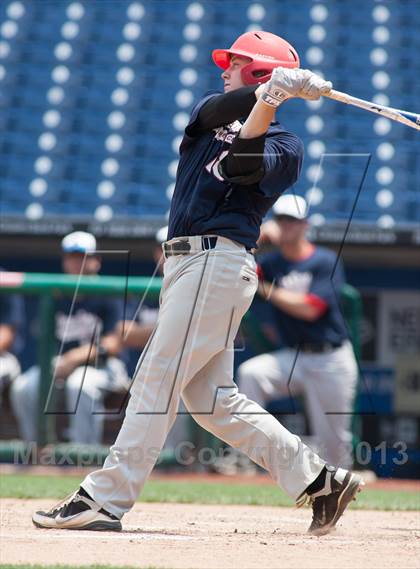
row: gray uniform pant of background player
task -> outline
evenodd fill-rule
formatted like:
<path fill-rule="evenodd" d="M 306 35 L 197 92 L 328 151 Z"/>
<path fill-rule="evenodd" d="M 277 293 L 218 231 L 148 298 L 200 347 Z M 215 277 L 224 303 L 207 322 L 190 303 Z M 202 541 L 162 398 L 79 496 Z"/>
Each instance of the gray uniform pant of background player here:
<path fill-rule="evenodd" d="M 352 438 L 351 425 L 354 400 L 357 383 L 358 370 L 351 343 L 347 340 L 341 347 L 321 354 L 298 353 L 293 349 L 285 349 L 261 355 L 244 362 L 238 369 L 238 381 L 241 392 L 264 407 L 270 400 L 291 395 L 303 394 L 313 437 L 311 446 L 317 450 L 321 457 L 331 464 L 348 468 L 352 466 Z"/>
<path fill-rule="evenodd" d="M 104 420 L 104 396 L 108 391 L 120 392 L 128 389 L 129 381 L 125 366 L 122 361 L 115 358 L 108 358 L 107 365 L 103 368 L 98 369 L 91 366 L 81 366 L 75 369 L 68 377 L 65 382 L 66 409 L 69 414 L 69 438 L 72 442 L 90 444 L 100 444 L 102 440 Z M 40 370 L 38 366 L 33 366 L 13 382 L 11 390 L 11 400 L 14 413 L 17 419 L 21 438 L 27 441 L 36 441 L 37 434 L 38 407 L 40 383 Z"/>
<path fill-rule="evenodd" d="M 5 387 L 13 381 L 20 374 L 21 370 L 19 362 L 15 356 L 11 353 L 7 352 L 2 352 L 0 355 L 0 405 L 2 400 L 3 391 Z"/>
<path fill-rule="evenodd" d="M 295 500 L 322 470 L 325 463 L 305 445 L 259 406 L 240 393 L 232 378 L 234 350 L 233 343 L 241 320 L 251 302 L 257 287 L 254 257 L 242 247 L 227 239 L 219 238 L 215 249 L 202 252 L 200 237 L 189 237 L 192 254 L 169 257 L 165 262 L 160 312 L 156 329 L 143 353 L 131 389 L 131 394 L 122 428 L 102 468 L 88 475 L 81 485 L 95 501 L 107 510 L 120 517 L 132 507 L 157 459 L 168 432 L 173 424 L 181 397 L 186 407 L 200 425 L 232 446 L 240 449 L 258 464 L 269 471 L 273 478 Z"/>

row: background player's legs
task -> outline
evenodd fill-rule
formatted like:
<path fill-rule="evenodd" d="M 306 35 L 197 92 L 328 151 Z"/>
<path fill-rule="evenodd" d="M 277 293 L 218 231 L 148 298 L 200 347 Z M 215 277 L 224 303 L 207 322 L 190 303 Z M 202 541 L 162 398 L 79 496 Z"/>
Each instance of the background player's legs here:
<path fill-rule="evenodd" d="M 108 374 L 106 370 L 102 369 L 97 369 L 91 366 L 80 366 L 73 371 L 66 380 L 65 388 L 66 392 L 66 404 L 69 415 L 69 430 L 70 440 L 75 443 L 98 444 L 102 441 L 103 428 L 105 416 L 103 403 L 105 392 L 109 383 Z"/>
<path fill-rule="evenodd" d="M 3 351 L 5 352 L 0 353 L 0 406 L 2 402 L 3 391 L 21 372 L 21 370 L 19 362 L 15 356 L 11 353 Z"/>
<path fill-rule="evenodd" d="M 305 382 L 306 403 L 312 430 L 319 448 L 320 455 L 331 464 L 350 469 L 353 463 L 352 456 L 352 439 L 351 424 L 358 373 L 357 366 L 350 342 L 347 342 L 340 348 L 326 354 L 300 354 L 302 368 L 306 368 L 307 378 Z"/>
<path fill-rule="evenodd" d="M 14 380 L 11 386 L 10 395 L 11 402 L 14 414 L 17 420 L 20 437 L 25 441 L 32 442 L 37 440 L 37 430 L 38 408 L 39 394 L 40 374 L 40 370 L 38 366 L 33 366 Z"/>
<path fill-rule="evenodd" d="M 122 392 L 129 388 L 129 382 L 125 366 L 122 361 L 116 358 L 109 358 L 106 366 L 102 368 L 95 368 L 91 366 L 81 366 L 75 369 L 68 377 L 65 384 L 67 410 L 69 414 L 69 428 L 70 440 L 77 443 L 100 444 L 102 440 L 105 415 L 104 402 L 105 392 L 110 391 Z"/>
<path fill-rule="evenodd" d="M 240 391 L 253 401 L 264 407 L 270 400 L 291 394 L 297 394 L 302 388 L 299 361 L 296 361 L 295 354 L 292 350 L 283 349 L 275 352 L 263 354 L 250 359 L 239 366 L 237 373 L 239 387 Z"/>
<path fill-rule="evenodd" d="M 295 500 L 303 491 L 318 475 L 325 464 L 296 436 L 291 433 L 261 407 L 241 393 L 232 379 L 233 363 L 233 345 L 232 348 L 216 355 L 190 382 L 182 392 L 182 398 L 187 408 L 194 418 L 201 426 L 232 446 L 247 454 L 253 461 L 269 471 L 274 480 Z"/>
<path fill-rule="evenodd" d="M 155 463 L 174 420 L 182 387 L 228 343 L 232 342 L 242 317 L 251 303 L 257 283 L 256 275 L 252 271 L 254 260 L 241 248 L 234 246 L 231 252 L 218 251 L 183 257 L 172 257 L 166 262 L 162 301 L 157 329 L 151 341 L 144 351 L 144 356 L 131 388 L 131 396 L 121 430 L 102 469 L 90 474 L 81 485 L 96 502 L 115 515 L 120 516 L 131 508 Z M 203 392 L 202 401 L 207 396 Z"/>

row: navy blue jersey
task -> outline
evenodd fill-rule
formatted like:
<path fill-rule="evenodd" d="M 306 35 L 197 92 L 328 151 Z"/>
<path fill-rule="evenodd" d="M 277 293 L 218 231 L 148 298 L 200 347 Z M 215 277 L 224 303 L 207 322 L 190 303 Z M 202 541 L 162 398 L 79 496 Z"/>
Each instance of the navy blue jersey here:
<path fill-rule="evenodd" d="M 335 267 L 337 253 L 322 247 L 315 247 L 313 253 L 304 260 L 294 261 L 287 260 L 278 250 L 263 257 L 260 262 L 264 280 L 271 282 L 290 291 L 313 294 L 323 300 L 328 306 L 326 312 L 319 318 L 312 322 L 296 318 L 273 306 L 274 315 L 283 344 L 287 346 L 296 346 L 303 343 L 322 343 L 327 342 L 339 344 L 348 337 L 347 331 L 340 305 L 340 293 L 345 282 L 343 266 L 339 261 Z"/>
<path fill-rule="evenodd" d="M 272 123 L 266 135 L 263 165 L 266 174 L 258 184 L 242 185 L 225 181 L 219 173 L 217 168 L 219 163 L 227 154 L 231 144 L 241 127 L 241 122 L 237 121 L 225 126 L 194 136 L 188 134 L 197 119 L 201 107 L 211 98 L 220 93 L 212 92 L 206 96 L 194 107 L 180 147 L 180 158 L 172 201 L 169 222 L 168 239 L 175 237 L 209 234 L 220 235 L 243 244 L 248 249 L 256 247 L 262 219 L 281 194 L 297 180 L 300 172 L 303 156 L 303 145 L 299 138 L 286 130 L 277 122 Z"/>
<path fill-rule="evenodd" d="M 92 298 L 94 297 L 83 297 L 77 298 L 72 309 L 72 297 L 64 297 L 56 300 L 55 325 L 55 332 L 56 338 L 62 347 L 62 354 L 78 346 L 93 343 L 97 345 L 101 336 L 106 335 L 113 332 L 118 321 L 122 319 L 123 314 L 122 301 L 119 299 L 108 297 Z"/>

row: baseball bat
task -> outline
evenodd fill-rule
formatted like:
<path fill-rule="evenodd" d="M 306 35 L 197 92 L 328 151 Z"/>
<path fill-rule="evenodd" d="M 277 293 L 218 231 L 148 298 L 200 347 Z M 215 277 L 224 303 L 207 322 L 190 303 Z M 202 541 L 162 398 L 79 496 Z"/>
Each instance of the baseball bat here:
<path fill-rule="evenodd" d="M 379 114 L 391 120 L 399 122 L 417 130 L 420 130 L 420 114 L 413 113 L 381 105 L 352 96 L 346 93 L 334 90 L 324 96 L 343 103 L 355 106 L 374 113 Z"/>

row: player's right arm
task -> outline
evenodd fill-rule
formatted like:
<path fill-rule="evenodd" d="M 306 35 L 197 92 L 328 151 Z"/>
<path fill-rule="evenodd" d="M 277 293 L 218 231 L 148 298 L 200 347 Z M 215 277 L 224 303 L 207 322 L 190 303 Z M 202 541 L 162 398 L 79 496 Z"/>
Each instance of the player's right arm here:
<path fill-rule="evenodd" d="M 58 359 L 56 363 L 55 372 L 57 376 L 65 378 L 77 367 L 93 364 L 100 361 L 105 362 L 108 357 L 116 357 L 120 354 L 122 347 L 121 336 L 117 333 L 116 328 L 120 316 L 121 306 L 119 299 L 114 299 L 110 298 L 103 301 L 101 308 L 94 312 L 92 312 L 102 323 L 101 335 L 98 344 L 90 342 L 80 345 L 69 350 L 62 354 Z"/>
<path fill-rule="evenodd" d="M 268 302 L 273 306 L 292 317 L 310 322 L 314 322 L 324 315 L 329 305 L 321 298 L 314 294 L 299 292 L 287 289 L 278 285 L 270 266 L 272 257 L 269 256 L 262 260 L 258 267 L 257 273 L 259 279 L 258 292 L 259 296 Z"/>
<path fill-rule="evenodd" d="M 312 322 L 317 320 L 324 315 L 328 308 L 327 303 L 314 295 L 297 292 L 274 286 L 268 282 L 264 281 L 259 283 L 258 292 L 260 296 L 282 311 L 295 318 Z"/>

